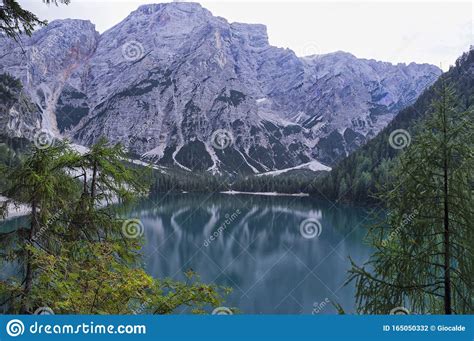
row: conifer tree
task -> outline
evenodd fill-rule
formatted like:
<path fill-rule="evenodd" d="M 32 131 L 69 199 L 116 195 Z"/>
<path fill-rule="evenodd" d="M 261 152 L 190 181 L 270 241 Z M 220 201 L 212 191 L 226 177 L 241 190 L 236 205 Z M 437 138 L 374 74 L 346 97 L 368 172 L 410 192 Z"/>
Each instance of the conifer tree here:
<path fill-rule="evenodd" d="M 415 313 L 448 314 L 474 313 L 473 303 L 474 291 L 473 279 L 474 269 L 474 204 L 473 189 L 474 181 L 473 116 L 471 111 L 461 108 L 451 87 L 443 84 L 432 106 L 433 111 L 420 127 L 419 132 L 405 152 L 401 155 L 395 168 L 391 172 L 392 185 L 380 196 L 388 209 L 386 221 L 371 227 L 369 238 L 376 251 L 364 266 L 353 264 L 348 281 L 355 280 L 357 305 L 360 312 L 372 314 L 387 314 L 395 307 L 403 306 Z"/>
<path fill-rule="evenodd" d="M 28 308 L 26 298 L 31 290 L 33 281 L 34 268 L 32 264 L 32 257 L 31 250 L 27 246 L 35 247 L 41 245 L 43 236 L 42 229 L 49 224 L 52 218 L 61 213 L 62 207 L 67 207 L 73 195 L 74 187 L 73 179 L 67 175 L 68 164 L 73 163 L 78 158 L 63 145 L 58 145 L 43 149 L 36 149 L 26 158 L 25 162 L 12 168 L 6 170 L 6 176 L 11 182 L 9 188 L 1 194 L 17 203 L 25 203 L 31 208 L 30 223 L 27 229 L 16 231 L 23 237 L 18 241 L 25 246 L 18 251 L 24 264 L 24 271 L 23 290 L 19 295 L 22 299 L 21 312 L 26 312 Z"/>
<path fill-rule="evenodd" d="M 0 307 L 11 313 L 33 313 L 37 308 L 47 306 L 56 313 L 99 314 L 171 313 L 179 307 L 188 306 L 196 313 L 203 313 L 206 306 L 220 306 L 222 290 L 226 294 L 227 289 L 201 283 L 193 273 L 188 273 L 188 281 L 184 283 L 168 280 L 154 279 L 143 270 L 140 249 L 142 245 L 141 231 L 131 235 L 124 220 L 120 218 L 120 210 L 112 204 L 116 198 L 122 202 L 142 193 L 144 185 L 138 171 L 126 160 L 123 148 L 119 145 L 111 146 L 105 140 L 101 140 L 86 153 L 81 155 L 71 150 L 68 145 L 57 141 L 55 145 L 45 149 L 35 149 L 18 165 L 8 170 L 9 187 L 3 194 L 18 203 L 28 204 L 31 208 L 30 225 L 6 233 L 0 232 L 1 253 L 0 258 L 11 264 L 17 262 L 24 265 L 24 271 L 0 281 Z"/>

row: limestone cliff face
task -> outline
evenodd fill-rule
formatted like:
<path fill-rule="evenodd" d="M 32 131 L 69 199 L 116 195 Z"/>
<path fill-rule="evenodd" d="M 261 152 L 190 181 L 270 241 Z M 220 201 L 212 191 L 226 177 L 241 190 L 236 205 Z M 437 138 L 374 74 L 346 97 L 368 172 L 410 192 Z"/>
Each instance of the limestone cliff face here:
<path fill-rule="evenodd" d="M 90 22 L 78 20 L 56 20 L 23 41 L 23 50 L 10 41 L 0 37 L 0 73 L 7 72 L 21 79 L 26 91 L 40 109 L 42 127 L 81 144 L 90 145 L 104 135 L 113 142 L 121 142 L 134 154 L 164 165 L 174 165 L 185 169 L 218 172 L 240 172 L 253 173 L 287 168 L 317 160 L 330 165 L 374 136 L 394 117 L 398 110 L 412 103 L 424 89 L 433 83 L 441 72 L 436 66 L 422 64 L 397 65 L 358 58 L 343 52 L 299 58 L 290 50 L 269 46 L 265 25 L 230 23 L 194 3 L 168 3 L 141 6 L 119 24 L 99 35 Z"/>
<path fill-rule="evenodd" d="M 5 74 L 0 74 L 0 141 L 8 138 L 21 137 L 32 140 L 35 135 L 41 128 L 41 115 L 37 107 L 25 92 L 20 81 L 12 76 Z"/>

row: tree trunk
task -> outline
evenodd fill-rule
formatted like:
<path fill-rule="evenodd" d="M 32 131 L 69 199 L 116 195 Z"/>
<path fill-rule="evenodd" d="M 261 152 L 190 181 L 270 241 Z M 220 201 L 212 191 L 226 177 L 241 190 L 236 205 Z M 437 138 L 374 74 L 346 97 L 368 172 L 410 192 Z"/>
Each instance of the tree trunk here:
<path fill-rule="evenodd" d="M 443 191 L 444 199 L 444 308 L 445 314 L 452 314 L 451 291 L 450 260 L 450 241 L 449 218 L 449 206 L 448 199 L 449 201 L 448 192 L 448 157 L 447 152 L 448 152 L 447 129 L 446 109 L 446 105 L 443 105 L 443 115 L 444 137 L 443 141 L 444 145 L 442 146 L 444 151 L 443 169 L 444 187 Z"/>
<path fill-rule="evenodd" d="M 450 266 L 450 241 L 449 220 L 448 193 L 448 188 L 447 169 L 445 164 L 444 176 L 445 180 L 444 185 L 444 240 L 444 251 L 445 255 L 444 260 L 444 298 L 445 314 L 452 314 L 451 301 L 451 289 Z"/>
<path fill-rule="evenodd" d="M 28 308 L 27 303 L 25 300 L 28 296 L 31 290 L 33 281 L 32 254 L 30 250 L 28 250 L 26 256 L 25 263 L 26 261 L 26 267 L 24 284 L 23 293 L 23 301 L 20 309 L 20 313 L 24 314 L 28 313 Z M 32 212 L 30 229 L 28 238 L 28 242 L 32 244 L 36 234 L 38 222 L 37 211 L 37 207 L 36 202 L 32 202 Z"/>
<path fill-rule="evenodd" d="M 96 192 L 95 189 L 96 185 L 97 169 L 97 162 L 94 162 L 92 178 L 91 183 L 91 192 L 90 209 L 92 210 L 94 206 Z"/>

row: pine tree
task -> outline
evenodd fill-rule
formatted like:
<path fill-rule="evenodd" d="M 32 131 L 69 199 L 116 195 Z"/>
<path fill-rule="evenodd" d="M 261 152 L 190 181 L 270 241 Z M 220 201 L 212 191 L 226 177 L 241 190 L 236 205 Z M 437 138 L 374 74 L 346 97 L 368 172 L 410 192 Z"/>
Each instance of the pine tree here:
<path fill-rule="evenodd" d="M 391 173 L 394 184 L 380 196 L 390 212 L 385 221 L 371 228 L 369 238 L 376 251 L 363 267 L 353 264 L 348 281 L 356 280 L 356 297 L 360 312 L 387 314 L 394 307 L 403 306 L 416 313 L 449 314 L 473 313 L 474 238 L 473 155 L 473 112 L 464 110 L 459 106 L 452 88 L 444 84 L 432 106 L 433 111 L 420 127 L 420 132 L 412 142 L 411 146 L 400 156 L 398 163 Z"/>
<path fill-rule="evenodd" d="M 24 203 L 31 207 L 30 225 L 28 229 L 16 231 L 21 234 L 20 242 L 23 247 L 18 251 L 24 263 L 24 270 L 23 291 L 18 295 L 22 298 L 21 313 L 27 312 L 28 308 L 26 298 L 31 290 L 34 280 L 33 275 L 35 270 L 32 264 L 32 255 L 30 247 L 40 246 L 42 241 L 42 230 L 54 216 L 60 214 L 62 207 L 66 207 L 73 194 L 74 188 L 74 182 L 67 174 L 68 164 L 75 161 L 75 156 L 61 144 L 45 149 L 36 149 L 26 158 L 25 162 L 8 170 L 5 175 L 11 182 L 9 188 L 1 194 L 11 199 L 16 203 Z"/>
<path fill-rule="evenodd" d="M 61 143 L 45 149 L 36 149 L 19 165 L 8 171 L 9 189 L 2 193 L 20 203 L 27 203 L 31 206 L 30 226 L 5 233 L 0 232 L 0 241 L 3 245 L 0 258 L 10 262 L 25 264 L 23 272 L 0 281 L 0 307 L 11 313 L 32 313 L 37 307 L 48 306 L 57 313 L 130 314 L 138 310 L 142 313 L 170 313 L 181 306 L 189 306 L 197 313 L 202 313 L 205 306 L 220 306 L 222 290 L 225 294 L 228 289 L 200 283 L 192 273 L 188 274 L 189 280 L 185 283 L 168 280 L 156 280 L 142 269 L 140 251 L 142 240 L 139 225 L 137 231 L 128 229 L 129 225 L 121 218 L 119 209 L 112 204 L 113 200 L 128 201 L 142 192 L 143 183 L 136 168 L 126 161 L 123 148 L 119 145 L 111 146 L 104 140 L 100 140 L 89 152 L 80 155 Z"/>

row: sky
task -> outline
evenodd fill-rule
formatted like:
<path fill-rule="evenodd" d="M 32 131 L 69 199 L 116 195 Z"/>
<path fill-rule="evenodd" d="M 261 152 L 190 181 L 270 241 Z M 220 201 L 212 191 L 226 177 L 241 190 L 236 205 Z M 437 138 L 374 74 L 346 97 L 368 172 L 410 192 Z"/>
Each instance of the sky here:
<path fill-rule="evenodd" d="M 214 0 L 212 1 L 200 1 L 201 5 L 211 11 L 214 15 L 224 17 L 230 22 L 258 23 L 266 25 L 270 43 L 275 46 L 293 49 L 298 56 L 344 51 L 349 52 L 360 58 L 374 59 L 396 63 L 408 63 L 413 62 L 434 64 L 446 71 L 464 51 L 468 51 L 470 45 L 474 45 L 473 38 L 474 31 L 473 26 L 474 9 L 471 1 L 400 1 L 330 1 L 302 0 L 298 1 L 266 0 L 255 1 L 243 0 Z M 71 0 L 70 5 L 45 5 L 39 0 L 19 0 L 22 6 L 38 15 L 42 19 L 52 20 L 66 18 L 88 19 L 95 24 L 98 31 L 103 32 L 118 23 L 141 4 L 153 3 L 153 0 Z"/>

